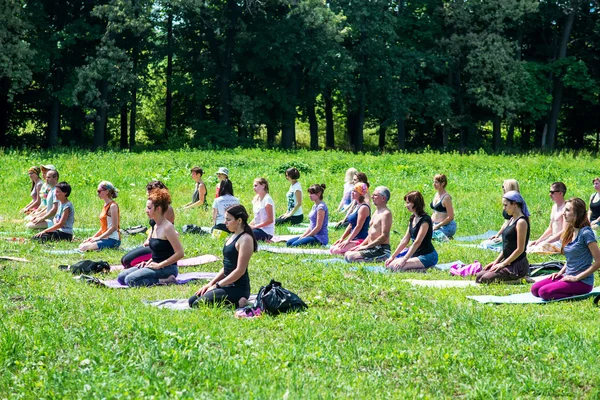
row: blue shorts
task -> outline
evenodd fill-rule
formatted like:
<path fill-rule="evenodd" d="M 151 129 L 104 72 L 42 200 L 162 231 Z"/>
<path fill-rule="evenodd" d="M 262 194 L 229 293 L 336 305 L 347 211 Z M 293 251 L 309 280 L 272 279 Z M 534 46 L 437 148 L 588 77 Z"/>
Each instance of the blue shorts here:
<path fill-rule="evenodd" d="M 438 260 L 438 255 L 436 251 L 434 249 L 434 251 L 425 255 L 421 255 L 417 257 L 421 263 L 422 263 L 425 268 L 429 268 L 434 266 L 437 264 Z"/>
<path fill-rule="evenodd" d="M 100 250 L 108 248 L 117 248 L 120 246 L 121 242 L 120 240 L 107 238 L 108 239 L 103 239 L 96 241 L 97 247 L 98 245 L 98 250 Z"/>
<path fill-rule="evenodd" d="M 456 232 L 457 228 L 456 222 L 457 221 L 453 220 L 451 222 L 445 225 L 438 228 L 438 230 L 442 232 L 448 238 L 449 238 L 453 237 Z M 439 223 L 434 222 L 434 226 L 438 225 Z"/>

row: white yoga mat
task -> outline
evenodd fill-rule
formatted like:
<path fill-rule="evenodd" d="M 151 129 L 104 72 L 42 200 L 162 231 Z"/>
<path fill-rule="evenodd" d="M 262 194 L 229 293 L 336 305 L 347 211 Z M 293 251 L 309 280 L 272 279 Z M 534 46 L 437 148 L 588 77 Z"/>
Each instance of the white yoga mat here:
<path fill-rule="evenodd" d="M 438 288 L 459 288 L 481 286 L 472 280 L 425 280 L 409 279 L 403 280 L 415 286 L 429 287 Z"/>

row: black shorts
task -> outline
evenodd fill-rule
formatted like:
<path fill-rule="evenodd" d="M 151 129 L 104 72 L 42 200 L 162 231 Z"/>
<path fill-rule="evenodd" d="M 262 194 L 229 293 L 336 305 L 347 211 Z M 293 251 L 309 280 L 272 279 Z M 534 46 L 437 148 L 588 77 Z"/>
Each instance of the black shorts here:
<path fill-rule="evenodd" d="M 366 261 L 379 261 L 384 260 L 390 257 L 391 253 L 391 249 L 389 244 L 384 244 L 382 245 L 378 245 L 372 248 L 360 251 L 361 256 Z"/>

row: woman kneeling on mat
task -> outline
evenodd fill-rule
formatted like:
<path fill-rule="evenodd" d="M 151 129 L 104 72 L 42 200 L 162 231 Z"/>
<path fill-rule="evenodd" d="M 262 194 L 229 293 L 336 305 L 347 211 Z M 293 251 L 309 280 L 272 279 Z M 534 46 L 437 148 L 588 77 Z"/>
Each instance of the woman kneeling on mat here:
<path fill-rule="evenodd" d="M 151 231 L 150 231 L 147 239 L 142 246 L 134 249 L 129 252 L 122 257 L 121 263 L 125 269 L 130 268 L 140 263 L 151 259 L 151 250 L 149 246 L 149 243 Z M 166 185 L 160 181 L 152 181 L 146 185 L 147 196 L 149 196 L 152 191 L 158 189 L 163 189 L 169 191 Z M 173 208 L 170 203 L 167 210 L 164 214 L 164 218 L 173 224 L 174 224 L 175 215 Z M 149 224 L 152 228 L 155 224 L 154 220 L 150 218 Z"/>
<path fill-rule="evenodd" d="M 149 218 L 155 221 L 149 239 L 149 247 L 152 253 L 151 260 L 141 263 L 136 267 L 130 268 L 120 273 L 118 277 L 118 282 L 131 287 L 140 286 L 150 286 L 158 284 L 164 284 L 175 283 L 178 272 L 177 261 L 184 257 L 184 251 L 176 231 L 172 223 L 165 218 L 165 212 L 168 208 L 171 201 L 170 195 L 166 189 L 156 189 L 151 192 L 146 203 L 146 212 Z"/>
<path fill-rule="evenodd" d="M 522 278 L 526 277 L 529 271 L 529 263 L 527 259 L 526 248 L 530 236 L 529 213 L 525 201 L 519 192 L 515 191 L 510 191 L 504 194 L 502 201 L 504 211 L 512 217 L 502 233 L 503 250 L 495 261 L 485 266 L 481 272 L 477 274 L 476 283 L 491 283 L 503 281 L 517 281 Z"/>
<path fill-rule="evenodd" d="M 587 217 L 585 201 L 578 198 L 573 198 L 567 201 L 564 211 L 564 216 L 567 226 L 561 238 L 562 244 L 562 251 L 566 257 L 566 265 L 558 272 L 553 274 L 548 278 L 535 283 L 531 289 L 532 294 L 545 300 L 555 300 L 588 293 L 593 289 L 594 273 L 600 266 L 600 251 L 594 233 L 591 228 Z"/>
<path fill-rule="evenodd" d="M 314 202 L 314 204 L 309 214 L 309 219 L 310 223 L 308 228 L 301 236 L 293 238 L 287 241 L 286 245 L 289 247 L 293 247 L 309 245 L 327 245 L 328 241 L 328 209 L 326 205 L 323 201 L 323 195 L 326 185 L 324 184 L 315 184 L 309 187 L 308 191 L 310 199 Z"/>
<path fill-rule="evenodd" d="M 427 269 L 437 264 L 438 260 L 438 255 L 432 243 L 433 225 L 431 218 L 424 210 L 425 205 L 423 195 L 417 191 L 413 191 L 404 196 L 404 200 L 408 211 L 412 213 L 409 221 L 409 225 L 405 235 L 392 255 L 385 261 L 385 266 L 395 271 L 402 272 L 426 272 Z M 411 238 L 414 242 L 406 254 L 400 258 L 396 258 L 408 245 Z"/>
<path fill-rule="evenodd" d="M 254 180 L 253 189 L 255 191 L 256 195 L 252 201 L 254 218 L 249 224 L 253 230 L 256 240 L 261 241 L 265 241 L 269 240 L 274 236 L 275 216 L 275 206 L 272 198 L 269 193 L 268 181 L 264 178 L 258 178 Z"/>
<path fill-rule="evenodd" d="M 446 192 L 447 178 L 445 174 L 437 174 L 434 178 L 433 185 L 437 192 L 433 200 L 430 205 L 433 211 L 432 216 L 434 236 L 437 240 L 443 240 L 452 238 L 456 232 L 457 227 L 454 217 L 454 209 L 451 196 Z M 435 234 L 436 231 L 440 233 Z"/>
<path fill-rule="evenodd" d="M 348 225 L 341 238 L 334 243 L 330 250 L 330 254 L 344 254 L 351 249 L 361 244 L 367 238 L 371 215 L 370 207 L 365 202 L 365 198 L 368 194 L 368 186 L 363 183 L 357 183 L 352 193 L 352 199 L 356 202 L 357 206 L 353 212 L 348 217 Z"/>
<path fill-rule="evenodd" d="M 79 248 L 80 251 L 101 250 L 105 248 L 118 248 L 121 242 L 120 231 L 120 217 L 118 205 L 113 199 L 117 197 L 118 191 L 113 184 L 107 181 L 102 181 L 97 188 L 98 197 L 103 200 L 105 204 L 99 217 L 101 226 L 100 230 L 91 237 L 83 241 Z"/>
<path fill-rule="evenodd" d="M 225 223 L 227 229 L 234 234 L 227 240 L 223 249 L 223 267 L 219 272 L 217 276 L 195 293 L 189 300 L 189 305 L 193 307 L 203 303 L 214 303 L 233 304 L 237 307 L 244 307 L 250 295 L 250 282 L 247 269 L 252 254 L 259 248 L 251 228 L 248 224 L 248 215 L 246 209 L 241 205 L 233 205 L 225 211 Z"/>

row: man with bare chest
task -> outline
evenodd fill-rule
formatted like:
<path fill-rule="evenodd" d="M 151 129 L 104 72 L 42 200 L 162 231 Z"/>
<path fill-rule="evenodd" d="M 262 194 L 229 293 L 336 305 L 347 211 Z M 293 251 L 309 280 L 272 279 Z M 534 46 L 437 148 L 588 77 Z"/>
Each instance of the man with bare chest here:
<path fill-rule="evenodd" d="M 373 191 L 372 200 L 377 209 L 372 217 L 367 238 L 358 246 L 345 253 L 345 258 L 347 262 L 379 261 L 387 259 L 391 255 L 390 242 L 390 234 L 392 223 L 392 216 L 391 211 L 387 208 L 387 204 L 390 198 L 390 192 L 388 188 L 383 186 L 379 186 Z"/>
<path fill-rule="evenodd" d="M 527 249 L 527 253 L 560 253 L 561 249 L 561 245 L 560 238 L 566 226 L 563 213 L 566 203 L 564 197 L 566 193 L 567 189 L 565 184 L 561 182 L 556 182 L 551 185 L 549 194 L 554 204 L 551 211 L 550 223 L 548 227 L 541 236 L 537 240 L 530 242 Z"/>

